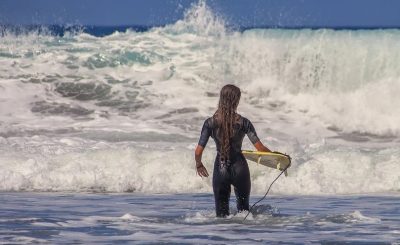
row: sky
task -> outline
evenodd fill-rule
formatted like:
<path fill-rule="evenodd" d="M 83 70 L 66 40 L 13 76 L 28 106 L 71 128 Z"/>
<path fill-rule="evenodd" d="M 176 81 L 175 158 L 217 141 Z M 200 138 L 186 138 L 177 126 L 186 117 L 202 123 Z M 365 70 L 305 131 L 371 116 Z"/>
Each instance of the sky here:
<path fill-rule="evenodd" d="M 400 27 L 400 0 L 206 0 L 207 4 L 217 13 L 225 19 L 229 25 L 243 27 L 354 27 Z M 0 24 L 28 25 L 33 24 L 89 25 L 108 26 L 122 26 L 126 25 L 147 26 L 162 25 L 173 23 L 182 18 L 185 10 L 199 0 L 33 0 L 0 0 Z"/>

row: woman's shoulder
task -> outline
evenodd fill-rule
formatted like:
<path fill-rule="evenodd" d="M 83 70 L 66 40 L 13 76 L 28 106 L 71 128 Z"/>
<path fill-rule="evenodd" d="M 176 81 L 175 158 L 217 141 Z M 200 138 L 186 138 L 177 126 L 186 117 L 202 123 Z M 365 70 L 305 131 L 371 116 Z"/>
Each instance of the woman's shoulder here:
<path fill-rule="evenodd" d="M 215 115 L 214 115 L 205 119 L 204 124 L 212 128 L 216 126 L 217 124 L 217 119 Z M 237 114 L 237 118 L 236 119 L 237 123 L 241 124 L 242 125 L 246 125 L 252 122 L 248 119 L 248 118 L 241 115 L 242 114 Z"/>
<path fill-rule="evenodd" d="M 244 128 L 248 128 L 251 124 L 252 125 L 251 121 L 248 118 L 238 114 L 239 116 L 239 117 L 238 121 L 240 125 Z"/>
<path fill-rule="evenodd" d="M 238 120 L 242 122 L 250 122 L 250 120 L 242 115 L 241 114 L 237 114 L 238 116 Z"/>
<path fill-rule="evenodd" d="M 211 117 L 206 118 L 204 122 L 204 124 L 208 126 L 209 127 L 213 127 L 215 124 L 215 120 L 214 116 L 209 116 Z"/>

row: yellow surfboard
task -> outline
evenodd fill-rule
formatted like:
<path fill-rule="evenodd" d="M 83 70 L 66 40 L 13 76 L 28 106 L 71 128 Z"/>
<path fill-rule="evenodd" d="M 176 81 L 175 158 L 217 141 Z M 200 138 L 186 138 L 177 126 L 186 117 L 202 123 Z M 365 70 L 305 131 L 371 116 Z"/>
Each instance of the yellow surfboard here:
<path fill-rule="evenodd" d="M 249 160 L 268 167 L 276 169 L 281 171 L 285 169 L 285 176 L 287 176 L 287 169 L 291 164 L 291 160 L 290 156 L 282 153 L 276 152 L 263 152 L 255 151 L 243 150 L 242 152 L 245 158 Z"/>

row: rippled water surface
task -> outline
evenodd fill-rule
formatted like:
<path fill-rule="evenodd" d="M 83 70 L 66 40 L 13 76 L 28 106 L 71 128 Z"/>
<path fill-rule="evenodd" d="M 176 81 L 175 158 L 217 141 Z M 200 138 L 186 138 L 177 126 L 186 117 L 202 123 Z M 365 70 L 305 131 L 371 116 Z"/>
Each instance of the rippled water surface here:
<path fill-rule="evenodd" d="M 341 242 L 348 244 L 393 244 L 400 241 L 400 212 L 398 195 L 326 196 L 270 196 L 255 209 L 244 222 L 244 214 L 235 212 L 234 203 L 231 204 L 232 215 L 226 218 L 215 218 L 213 196 L 209 194 L 150 195 L 136 194 L 83 194 L 61 193 L 0 193 L 0 200 L 2 204 L 0 208 L 0 240 L 7 243 L 45 242 L 70 244 L 71 243 L 157 243 L 162 242 L 177 243 L 219 244 L 224 243 L 263 244 L 272 242 L 290 244 L 307 243 L 311 244 Z M 252 197 L 252 202 L 256 201 L 256 197 Z"/>

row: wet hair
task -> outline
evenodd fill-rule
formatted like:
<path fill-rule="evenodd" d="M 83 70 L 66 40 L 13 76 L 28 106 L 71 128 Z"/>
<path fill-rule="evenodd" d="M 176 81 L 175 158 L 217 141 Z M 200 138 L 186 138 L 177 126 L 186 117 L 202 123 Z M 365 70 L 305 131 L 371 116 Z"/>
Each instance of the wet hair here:
<path fill-rule="evenodd" d="M 221 144 L 220 155 L 220 161 L 225 162 L 229 160 L 230 145 L 230 141 L 233 136 L 234 132 L 234 126 L 238 118 L 236 111 L 238 106 L 241 94 L 240 89 L 234 85 L 228 84 L 223 87 L 220 92 L 220 97 L 217 111 L 215 112 L 214 117 L 216 120 L 218 127 L 218 137 Z"/>

